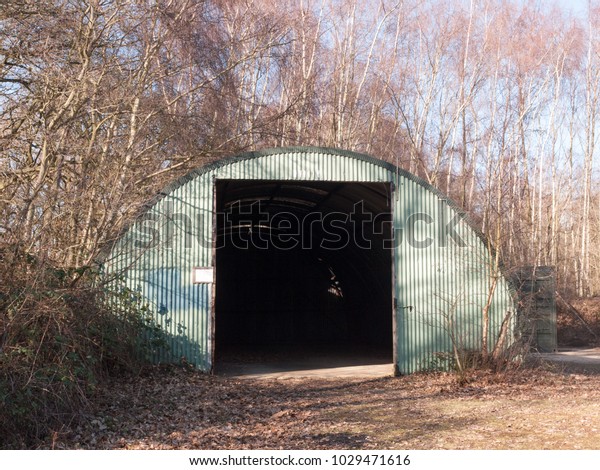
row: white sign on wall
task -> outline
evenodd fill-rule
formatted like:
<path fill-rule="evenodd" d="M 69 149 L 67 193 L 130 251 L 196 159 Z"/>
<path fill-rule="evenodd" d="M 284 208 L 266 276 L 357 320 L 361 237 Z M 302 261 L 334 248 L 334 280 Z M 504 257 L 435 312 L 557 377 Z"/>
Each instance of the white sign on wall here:
<path fill-rule="evenodd" d="M 192 279 L 194 284 L 207 283 L 213 283 L 214 279 L 214 272 L 213 268 L 207 267 L 193 267 Z"/>

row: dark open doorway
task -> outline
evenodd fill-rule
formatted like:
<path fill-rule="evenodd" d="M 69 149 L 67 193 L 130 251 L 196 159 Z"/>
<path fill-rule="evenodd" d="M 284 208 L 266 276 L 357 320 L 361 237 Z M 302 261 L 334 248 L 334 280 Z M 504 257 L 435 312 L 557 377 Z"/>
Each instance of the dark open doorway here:
<path fill-rule="evenodd" d="M 296 181 L 218 180 L 216 184 L 217 224 L 215 319 L 215 368 L 217 373 L 227 364 L 243 362 L 287 366 L 315 361 L 335 367 L 360 364 L 391 363 L 393 354 L 391 196 L 389 183 L 355 183 Z"/>

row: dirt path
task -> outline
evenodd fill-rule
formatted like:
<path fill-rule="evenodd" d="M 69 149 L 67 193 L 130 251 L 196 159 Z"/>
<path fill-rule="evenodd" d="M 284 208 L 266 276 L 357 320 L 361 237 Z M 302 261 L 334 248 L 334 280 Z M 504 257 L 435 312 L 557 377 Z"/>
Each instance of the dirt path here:
<path fill-rule="evenodd" d="M 393 363 L 383 364 L 353 365 L 349 366 L 329 367 L 325 367 L 321 364 L 316 365 L 308 363 L 298 363 L 296 364 L 287 364 L 283 366 L 273 365 L 266 366 L 251 364 L 229 364 L 224 367 L 221 374 L 222 376 L 242 379 L 286 379 L 301 378 L 324 379 L 332 378 L 337 379 L 341 378 L 352 379 L 371 379 L 392 376 L 394 371 Z"/>
<path fill-rule="evenodd" d="M 579 373 L 600 373 L 600 348 L 571 348 L 569 349 L 561 349 L 554 353 L 547 353 L 532 355 L 532 359 L 539 361 L 543 361 L 550 364 L 554 364 L 557 369 L 568 372 Z"/>
<path fill-rule="evenodd" d="M 339 448 L 376 449 L 600 449 L 600 376 L 528 371 L 510 376 L 479 375 L 460 387 L 456 377 L 448 374 L 415 375 L 397 378 L 357 379 L 237 379 L 208 376 L 180 369 L 155 369 L 145 376 L 123 383 L 117 383 L 98 400 L 98 411 L 84 423 L 55 436 L 54 442 L 47 445 L 59 448 L 140 449 L 303 449 L 334 449 Z"/>

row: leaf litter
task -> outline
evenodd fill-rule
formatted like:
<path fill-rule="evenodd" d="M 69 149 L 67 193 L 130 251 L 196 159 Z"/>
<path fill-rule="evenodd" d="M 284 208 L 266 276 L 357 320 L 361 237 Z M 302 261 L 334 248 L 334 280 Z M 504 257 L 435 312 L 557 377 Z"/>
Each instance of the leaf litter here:
<path fill-rule="evenodd" d="M 477 372 L 461 378 L 449 373 L 423 374 L 372 379 L 241 379 L 213 376 L 178 367 L 155 367 L 138 376 L 119 381 L 98 391 L 94 413 L 72 427 L 55 433 L 45 447 L 68 449 L 600 449 L 600 376 L 533 369 L 500 374 Z"/>

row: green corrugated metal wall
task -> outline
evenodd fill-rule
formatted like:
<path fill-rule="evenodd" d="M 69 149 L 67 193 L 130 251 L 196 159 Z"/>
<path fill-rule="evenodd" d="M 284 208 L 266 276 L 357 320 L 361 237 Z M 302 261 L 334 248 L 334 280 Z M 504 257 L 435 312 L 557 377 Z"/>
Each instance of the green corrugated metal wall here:
<path fill-rule="evenodd" d="M 208 372 L 212 366 L 211 284 L 192 284 L 192 267 L 213 267 L 212 236 L 215 179 L 331 181 L 348 182 L 392 182 L 395 188 L 393 210 L 395 235 L 420 241 L 430 238 L 436 242 L 418 249 L 404 240 L 394 248 L 394 284 L 396 333 L 395 344 L 397 372 L 409 373 L 438 366 L 444 361 L 444 354 L 452 351 L 451 337 L 464 348 L 477 348 L 480 343 L 481 319 L 492 281 L 491 259 L 484 238 L 461 216 L 454 229 L 466 244 L 460 247 L 448 238 L 438 239 L 440 224 L 436 221 L 452 221 L 458 210 L 436 190 L 418 178 L 385 162 L 360 154 L 324 148 L 284 148 L 251 153 L 220 161 L 192 172 L 169 186 L 114 246 L 104 266 L 109 274 L 123 272 L 128 286 L 142 294 L 149 302 L 157 322 L 167 333 L 170 345 L 155 359 L 162 362 L 177 362 L 182 358 Z M 496 286 L 490 311 L 491 317 L 490 341 L 495 338 L 506 312 L 515 310 L 510 284 L 501 275 Z M 436 223 L 406 224 L 411 215 L 419 212 L 429 214 Z M 155 246 L 141 248 L 134 246 L 143 234 L 149 242 L 155 235 L 162 241 Z M 406 227 L 414 225 L 414 231 L 409 233 Z"/>

